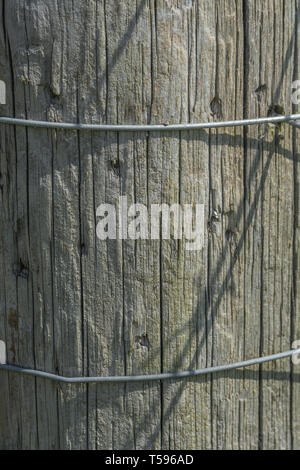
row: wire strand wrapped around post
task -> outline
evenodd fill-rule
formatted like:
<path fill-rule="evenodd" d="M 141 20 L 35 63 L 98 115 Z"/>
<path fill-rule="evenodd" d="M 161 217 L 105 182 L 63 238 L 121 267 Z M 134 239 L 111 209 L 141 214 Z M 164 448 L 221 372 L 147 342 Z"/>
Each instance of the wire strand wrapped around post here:
<path fill-rule="evenodd" d="M 5 117 L 0 117 L 0 123 L 5 124 L 29 127 L 41 128 L 73 130 L 84 131 L 82 130 L 91 131 L 138 132 L 147 131 L 145 132 L 162 131 L 177 131 L 192 130 L 243 126 L 267 124 L 286 123 L 300 126 L 296 121 L 300 121 L 300 114 L 295 114 L 294 115 L 266 117 L 261 118 L 216 122 L 196 123 L 174 124 L 149 124 L 145 125 L 107 124 L 88 124 L 57 122 L 53 122 Z"/>
<path fill-rule="evenodd" d="M 184 378 L 188 378 L 215 373 L 248 367 L 289 357 L 300 354 L 300 348 L 268 356 L 252 359 L 246 361 L 200 369 L 195 370 L 174 372 L 159 374 L 132 376 L 124 376 L 80 377 L 65 377 L 49 373 L 31 369 L 27 369 L 12 365 L 6 364 L 0 365 L 0 369 L 24 374 L 64 383 L 116 383 L 129 382 L 147 382 L 152 381 L 175 380 Z"/>

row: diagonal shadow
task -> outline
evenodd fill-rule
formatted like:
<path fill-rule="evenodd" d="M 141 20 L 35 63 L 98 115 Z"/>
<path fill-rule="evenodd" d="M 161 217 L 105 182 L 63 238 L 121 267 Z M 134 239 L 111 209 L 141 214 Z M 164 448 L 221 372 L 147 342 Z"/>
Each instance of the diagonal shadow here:
<path fill-rule="evenodd" d="M 106 67 L 100 77 L 100 88 L 104 87 L 104 83 L 106 83 L 106 87 L 109 79 L 109 75 L 114 67 L 116 66 L 118 60 L 121 56 L 131 38 L 140 17 L 142 13 L 147 2 L 147 0 L 141 0 L 137 8 L 135 13 L 130 20 L 128 27 L 124 35 L 120 41 L 110 60 L 107 61 Z M 106 0 L 105 0 L 104 5 L 104 9 L 106 9 Z"/>
<path fill-rule="evenodd" d="M 254 198 L 245 221 L 244 228 L 238 242 L 228 270 L 222 283 L 219 287 L 219 293 L 217 297 L 208 308 L 210 315 L 207 319 L 206 327 L 199 341 L 195 352 L 189 364 L 189 370 L 196 369 L 201 350 L 205 344 L 208 333 L 211 331 L 213 325 L 221 302 L 225 291 L 232 274 L 232 270 L 237 261 L 243 246 L 247 232 L 253 220 L 259 200 L 263 191 L 271 162 L 274 150 L 271 146 L 268 153 L 267 160 L 262 172 L 262 177 Z M 179 385 L 172 399 L 168 404 L 167 408 L 163 412 L 163 422 L 158 424 L 152 435 L 153 442 L 159 435 L 163 426 L 168 420 L 186 385 L 187 380 L 183 380 Z M 209 285 L 215 284 L 223 269 L 225 259 L 229 249 L 229 244 L 227 244 L 209 280 Z M 248 185 L 256 173 L 261 162 L 261 150 L 258 149 L 251 168 L 248 179 Z M 206 301 L 207 297 L 206 289 L 204 289 L 199 300 L 191 321 L 196 320 L 199 312 L 199 307 Z M 237 226 L 243 215 L 244 200 L 242 200 L 238 208 L 236 217 Z M 186 342 L 181 352 L 181 356 L 185 357 L 190 347 L 191 338 Z M 167 383 L 171 383 L 172 381 L 162 383 L 163 390 Z M 194 332 L 191 336 L 194 336 L 198 333 Z"/>
<path fill-rule="evenodd" d="M 230 279 L 232 270 L 242 249 L 246 235 L 256 212 L 256 208 L 264 188 L 274 149 L 270 148 L 262 173 L 262 177 L 246 218 L 245 219 L 243 232 L 237 244 L 235 252 L 221 287 L 219 289 L 219 294 L 217 298 L 209 308 L 211 314 L 207 322 L 207 325 L 200 341 L 197 345 L 196 351 L 190 363 L 189 369 L 196 368 L 200 351 L 205 343 L 208 332 L 211 330 L 219 307 L 227 285 Z M 186 379 L 180 383 L 180 384 L 168 406 L 165 411 L 163 408 L 162 422 L 155 429 L 152 436 L 152 442 L 156 439 L 163 429 L 165 424 L 171 416 L 172 410 L 176 405 L 186 385 Z M 279 99 L 279 95 L 287 66 L 292 56 L 295 34 L 299 20 L 295 21 L 294 30 L 285 57 L 284 65 L 279 83 L 276 89 L 274 96 L 276 101 Z M 224 250 L 208 283 L 213 284 L 221 273 L 228 249 L 228 244 Z M 247 187 L 252 180 L 259 166 L 261 152 L 259 147 L 248 176 Z M 238 225 L 243 213 L 244 205 L 244 201 L 242 201 L 238 209 L 236 219 L 236 225 Z M 203 292 L 198 302 L 198 305 L 193 316 L 195 318 L 201 305 L 206 299 L 206 292 Z M 189 341 L 187 341 L 181 354 L 183 358 L 189 349 Z M 275 133 L 273 143 L 276 148 L 278 143 L 276 132 Z M 266 377 L 260 369 L 259 373 L 261 378 Z M 281 376 L 290 379 L 290 374 Z M 162 397 L 165 383 L 162 383 Z M 245 377 L 245 371 L 242 371 L 242 377 Z M 222 374 L 227 378 L 229 373 Z M 268 376 L 273 377 L 273 373 Z"/>

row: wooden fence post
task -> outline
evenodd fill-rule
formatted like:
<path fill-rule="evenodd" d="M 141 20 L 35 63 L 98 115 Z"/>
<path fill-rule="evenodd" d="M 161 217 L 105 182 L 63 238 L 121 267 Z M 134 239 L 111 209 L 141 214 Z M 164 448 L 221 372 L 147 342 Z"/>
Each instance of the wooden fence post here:
<path fill-rule="evenodd" d="M 0 339 L 6 343 L 8 363 L 69 376 L 150 374 L 223 364 L 291 349 L 291 342 L 300 339 L 299 308 L 299 132 L 289 125 L 174 132 L 94 132 L 27 128 L 0 124 Z M 48 121 L 121 124 L 178 123 L 263 117 L 278 111 L 287 115 L 300 110 L 291 100 L 293 80 L 300 79 L 298 66 L 299 44 L 299 1 L 169 0 L 109 1 L 103 0 L 0 0 L 0 73 L 6 84 L 6 104 L 0 106 L 0 115 Z M 299 367 L 285 359 L 277 363 L 188 380 L 116 385 L 59 385 L 46 380 L 0 371 L 0 449 L 300 449 Z M 97 209 L 101 203 L 117 204 L 120 196 L 127 196 L 128 204 L 205 204 L 204 248 L 187 252 L 184 240 L 99 240 L 96 235 Z"/>

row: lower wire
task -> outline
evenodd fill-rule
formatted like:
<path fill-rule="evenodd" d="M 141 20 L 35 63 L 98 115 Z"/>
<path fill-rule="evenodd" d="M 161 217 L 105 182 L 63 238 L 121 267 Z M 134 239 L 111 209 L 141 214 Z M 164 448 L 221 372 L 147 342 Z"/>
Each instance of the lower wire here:
<path fill-rule="evenodd" d="M 201 369 L 148 375 L 124 376 L 83 377 L 65 377 L 37 370 L 30 369 L 8 364 L 0 364 L 0 369 L 32 376 L 48 379 L 53 381 L 72 384 L 73 383 L 111 383 L 134 382 L 144 382 L 153 381 L 172 380 L 210 374 L 225 371 L 243 368 L 282 359 L 300 354 L 300 348 L 284 352 L 240 362 Z"/>

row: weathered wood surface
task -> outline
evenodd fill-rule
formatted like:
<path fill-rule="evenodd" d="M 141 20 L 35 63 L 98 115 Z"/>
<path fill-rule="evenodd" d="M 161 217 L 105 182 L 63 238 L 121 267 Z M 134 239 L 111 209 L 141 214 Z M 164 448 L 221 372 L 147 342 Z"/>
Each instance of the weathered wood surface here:
<path fill-rule="evenodd" d="M 0 125 L 0 252 L 0 339 L 6 340 L 9 363 L 67 375 L 106 375 L 152 373 L 216 365 L 289 349 L 292 341 L 300 339 L 299 304 L 299 134 L 289 125 L 171 133 L 94 133 L 29 129 Z M 300 78 L 298 69 L 300 1 L 184 0 L 111 1 L 99 0 L 0 0 L 0 76 L 7 84 L 7 105 L 0 108 L 2 115 L 54 121 L 110 123 L 173 123 L 266 116 L 272 106 L 281 106 L 286 114 L 300 111 L 291 101 L 291 82 Z M 300 370 L 287 359 L 269 365 L 177 382 L 125 385 L 62 385 L 5 372 L 0 373 L 0 449 L 283 449 L 300 448 Z M 178 241 L 99 241 L 96 236 L 96 207 L 103 202 L 115 203 L 120 195 L 127 195 L 130 202 L 150 203 L 205 203 L 205 245 L 203 251 L 189 252 Z"/>

